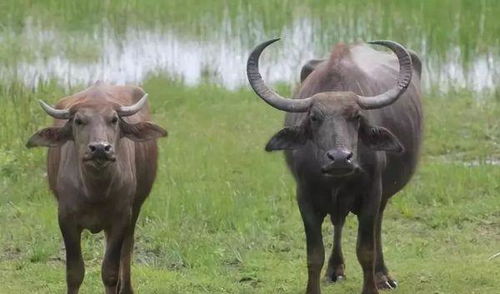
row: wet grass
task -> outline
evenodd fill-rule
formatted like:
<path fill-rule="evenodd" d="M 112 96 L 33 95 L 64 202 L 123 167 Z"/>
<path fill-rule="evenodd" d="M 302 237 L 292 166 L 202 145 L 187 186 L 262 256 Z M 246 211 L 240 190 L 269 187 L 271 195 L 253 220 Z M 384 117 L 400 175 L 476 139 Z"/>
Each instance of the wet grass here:
<path fill-rule="evenodd" d="M 192 87 L 160 77 L 151 77 L 143 85 L 150 94 L 155 121 L 169 129 L 169 138 L 160 141 L 161 153 L 158 179 L 139 219 L 133 270 L 133 281 L 138 293 L 302 293 L 306 278 L 304 233 L 294 198 L 294 185 L 280 154 L 268 154 L 262 151 L 267 139 L 281 127 L 283 114 L 262 103 L 247 89 L 230 91 L 208 84 Z M 391 202 L 386 215 L 384 227 L 385 249 L 389 267 L 400 282 L 398 293 L 496 293 L 500 285 L 498 273 L 500 259 L 487 260 L 500 249 L 500 197 L 500 167 L 483 163 L 487 159 L 499 159 L 500 102 L 494 98 L 480 100 L 465 91 L 449 97 L 426 96 L 426 140 L 420 168 L 412 183 Z M 56 205 L 47 188 L 44 166 L 46 149 L 26 150 L 23 145 L 30 134 L 50 121 L 34 101 L 40 97 L 52 103 L 59 97 L 85 87 L 77 86 L 68 91 L 48 82 L 33 90 L 19 85 L 4 85 L 0 91 L 1 109 L 0 158 L 0 293 L 60 293 L 64 291 L 64 250 L 56 219 Z M 346 227 L 344 243 L 348 280 L 339 285 L 324 285 L 324 293 L 357 293 L 361 284 L 361 272 L 354 253 L 356 220 L 350 216 Z M 100 266 L 103 250 L 102 235 L 86 233 L 82 239 L 87 272 L 81 293 L 101 293 Z M 330 225 L 324 225 L 325 242 L 331 246 Z M 479 165 L 469 166 L 463 162 L 478 159 Z M 287 93 L 289 88 L 282 85 L 280 93 Z"/>

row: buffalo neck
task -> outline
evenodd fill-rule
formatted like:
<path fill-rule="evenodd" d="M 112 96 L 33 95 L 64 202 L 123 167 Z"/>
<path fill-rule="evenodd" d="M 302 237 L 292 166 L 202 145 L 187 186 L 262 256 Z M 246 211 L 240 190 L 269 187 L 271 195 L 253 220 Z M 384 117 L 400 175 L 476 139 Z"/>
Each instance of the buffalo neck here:
<path fill-rule="evenodd" d="M 100 202 L 105 201 L 117 195 L 121 195 L 127 191 L 135 191 L 129 187 L 130 183 L 135 183 L 135 181 L 129 181 L 133 176 L 134 163 L 135 163 L 133 156 L 131 156 L 129 149 L 125 148 L 124 152 L 119 152 L 116 156 L 116 161 L 110 163 L 103 167 L 99 168 L 85 165 L 81 161 L 78 167 L 79 171 L 79 176 L 84 196 L 92 202 Z"/>
<path fill-rule="evenodd" d="M 87 167 L 83 165 L 80 165 L 80 172 L 83 189 L 84 193 L 86 197 L 92 200 L 103 200 L 107 199 L 111 191 L 115 185 L 118 169 L 116 168 L 117 162 L 114 163 L 102 168 Z"/>

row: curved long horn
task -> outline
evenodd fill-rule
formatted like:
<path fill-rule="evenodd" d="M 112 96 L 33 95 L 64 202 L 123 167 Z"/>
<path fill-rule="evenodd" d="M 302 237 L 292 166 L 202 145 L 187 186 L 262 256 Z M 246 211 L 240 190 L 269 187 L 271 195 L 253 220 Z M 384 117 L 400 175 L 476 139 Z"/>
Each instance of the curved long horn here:
<path fill-rule="evenodd" d="M 145 105 L 147 101 L 148 94 L 146 93 L 141 99 L 134 104 L 129 106 L 120 106 L 118 110 L 117 111 L 118 115 L 122 117 L 130 116 L 136 113 L 142 109 Z"/>
<path fill-rule="evenodd" d="M 54 108 L 48 104 L 41 100 L 39 100 L 39 103 L 44 111 L 51 116 L 57 119 L 69 119 L 70 117 L 70 111 L 67 109 L 58 109 Z"/>
<path fill-rule="evenodd" d="M 270 105 L 277 109 L 289 112 L 306 112 L 311 103 L 311 98 L 299 99 L 288 99 L 279 95 L 272 90 L 265 84 L 259 71 L 259 59 L 262 52 L 266 47 L 281 39 L 277 38 L 265 42 L 257 46 L 250 55 L 247 62 L 247 76 L 251 86 L 257 95 Z"/>
<path fill-rule="evenodd" d="M 396 101 L 406 90 L 411 82 L 412 74 L 412 63 L 410 54 L 403 46 L 393 41 L 385 40 L 380 40 L 378 41 L 372 41 L 367 43 L 381 45 L 387 47 L 395 53 L 399 62 L 399 73 L 396 85 L 385 93 L 375 96 L 358 96 L 358 104 L 365 109 L 375 109 L 390 105 Z"/>

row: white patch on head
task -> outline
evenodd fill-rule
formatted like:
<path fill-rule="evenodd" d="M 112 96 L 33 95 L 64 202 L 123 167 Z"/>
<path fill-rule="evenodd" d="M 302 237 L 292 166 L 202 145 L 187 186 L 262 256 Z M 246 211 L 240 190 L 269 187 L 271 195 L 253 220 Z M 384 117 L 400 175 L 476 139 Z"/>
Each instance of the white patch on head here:
<path fill-rule="evenodd" d="M 397 58 L 394 53 L 388 53 L 376 50 L 372 48 L 365 44 L 361 44 L 350 47 L 350 58 L 354 63 L 357 67 L 369 76 L 375 76 L 379 75 L 384 72 L 399 72 L 399 66 Z"/>

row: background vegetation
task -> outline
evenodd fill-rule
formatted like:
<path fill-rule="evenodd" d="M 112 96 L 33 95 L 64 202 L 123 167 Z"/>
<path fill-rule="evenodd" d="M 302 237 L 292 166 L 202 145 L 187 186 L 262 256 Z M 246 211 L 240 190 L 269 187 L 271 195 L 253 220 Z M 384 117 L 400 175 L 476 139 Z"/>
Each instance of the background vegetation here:
<path fill-rule="evenodd" d="M 106 35 L 97 33 L 107 27 L 118 41 L 132 29 L 140 31 L 173 29 L 188 39 L 204 39 L 215 43 L 236 38 L 243 60 L 250 48 L 267 37 L 290 33 L 290 23 L 299 18 L 308 19 L 313 53 L 323 57 L 334 42 L 378 38 L 395 39 L 412 47 L 422 55 L 426 63 L 424 75 L 434 76 L 449 65 L 449 51 L 465 73 L 464 82 L 445 87 L 433 81 L 427 82 L 424 100 L 426 119 L 425 144 L 419 171 L 410 185 L 392 201 L 385 216 L 384 235 L 388 265 L 400 283 L 397 293 L 497 293 L 500 286 L 500 257 L 489 261 L 490 256 L 500 251 L 500 97 L 496 83 L 478 90 L 474 83 L 476 56 L 487 56 L 490 65 L 498 64 L 500 23 L 497 18 L 500 7 L 496 1 L 371 1 L 368 5 L 363 1 L 262 1 L 63 1 L 59 0 L 23 1 L 4 0 L 0 5 L 0 161 L 0 293 L 62 293 L 64 289 L 64 250 L 57 223 L 55 202 L 48 191 L 45 176 L 45 149 L 27 150 L 23 145 L 32 132 L 51 123 L 35 101 L 42 98 L 52 103 L 63 96 L 85 88 L 85 84 L 52 76 L 54 67 L 26 75 L 26 65 L 63 55 L 82 64 L 93 63 L 109 66 L 102 57 Z M 169 138 L 160 141 L 161 153 L 158 181 L 139 218 L 133 276 L 137 293 L 303 293 L 306 279 L 304 232 L 294 198 L 294 184 L 279 153 L 265 154 L 263 147 L 272 134 L 281 127 L 283 114 L 265 105 L 245 85 L 226 90 L 208 70 L 205 80 L 187 86 L 182 77 L 160 71 L 150 74 L 139 82 L 150 95 L 155 121 L 169 129 Z M 350 216 L 346 226 L 344 244 L 347 261 L 347 281 L 337 285 L 324 285 L 324 293 L 358 293 L 361 283 L 361 272 L 355 256 L 356 219 Z M 87 232 L 82 239 L 87 272 L 81 293 L 102 293 L 100 271 L 103 249 L 102 234 L 92 235 Z M 41 30 L 31 35 L 29 21 L 59 33 L 52 39 Z M 498 69 L 492 66 L 479 73 L 484 78 L 498 81 Z M 281 94 L 290 94 L 294 79 L 278 85 Z M 304 60 L 299 55 L 288 70 L 298 73 Z M 331 227 L 324 222 L 325 243 L 331 244 Z M 284 46 L 274 54 L 284 54 L 293 47 Z"/>

